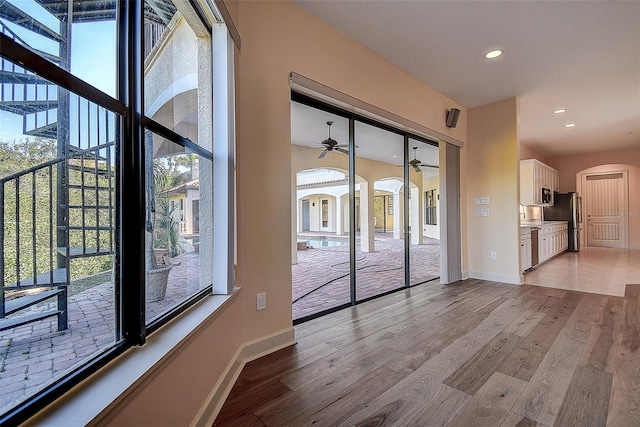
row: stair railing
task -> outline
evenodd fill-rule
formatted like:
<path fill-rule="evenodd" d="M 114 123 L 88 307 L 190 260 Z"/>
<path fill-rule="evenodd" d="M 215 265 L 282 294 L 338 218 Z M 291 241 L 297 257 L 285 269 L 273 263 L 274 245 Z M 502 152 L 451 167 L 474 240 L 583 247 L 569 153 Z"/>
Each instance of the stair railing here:
<path fill-rule="evenodd" d="M 0 276 L 2 288 L 0 310 L 0 318 L 5 317 L 5 294 L 8 290 L 14 292 L 41 287 L 66 286 L 68 279 L 54 264 L 54 249 L 55 211 L 54 207 L 57 165 L 65 160 L 57 158 L 0 179 L 0 242 L 2 253 L 0 260 Z M 47 209 L 42 209 L 43 203 Z"/>

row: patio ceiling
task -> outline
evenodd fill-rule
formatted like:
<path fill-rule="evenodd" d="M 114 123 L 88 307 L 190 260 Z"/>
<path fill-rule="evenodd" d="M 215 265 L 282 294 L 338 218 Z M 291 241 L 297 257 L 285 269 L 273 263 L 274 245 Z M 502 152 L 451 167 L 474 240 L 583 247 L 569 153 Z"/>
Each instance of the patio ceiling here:
<path fill-rule="evenodd" d="M 342 144 L 347 145 L 349 141 L 348 132 L 348 119 L 298 103 L 291 102 L 291 144 L 309 148 L 322 149 L 321 142 L 328 138 L 328 129 L 327 122 L 332 120 L 331 133 L 331 138 Z M 356 163 L 358 158 L 362 158 L 392 164 L 398 166 L 403 164 L 404 150 L 402 136 L 361 122 L 356 122 Z M 413 147 L 417 147 L 415 154 L 417 158 L 426 164 L 437 165 L 439 160 L 439 148 L 419 141 L 410 139 L 409 160 L 414 158 Z M 438 176 L 438 169 L 423 167 L 423 177 Z M 318 159 L 318 169 L 323 167 L 322 159 Z M 335 155 L 344 155 L 337 152 Z"/>

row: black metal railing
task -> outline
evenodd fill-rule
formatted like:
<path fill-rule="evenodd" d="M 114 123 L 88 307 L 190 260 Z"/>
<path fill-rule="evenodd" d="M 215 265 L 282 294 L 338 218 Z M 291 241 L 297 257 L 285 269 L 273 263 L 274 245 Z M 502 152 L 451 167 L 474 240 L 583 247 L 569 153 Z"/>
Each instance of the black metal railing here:
<path fill-rule="evenodd" d="M 115 145 L 113 141 L 81 150 L 77 148 L 70 151 L 70 158 L 56 158 L 0 179 L 0 247 L 2 251 L 0 258 L 0 319 L 19 310 L 7 308 L 7 301 L 27 296 L 26 301 L 35 305 L 47 298 L 58 297 L 57 313 L 64 314 L 59 319 L 58 329 L 66 329 L 67 295 L 66 289 L 71 279 L 71 260 L 75 258 L 113 254 L 114 243 L 115 171 L 114 163 Z M 60 166 L 66 168 L 64 190 L 59 190 Z M 43 298 L 34 298 L 35 292 L 44 292 Z M 13 304 L 22 309 L 30 305 Z M 60 208 L 64 213 L 61 217 L 56 214 Z M 61 290 L 48 293 L 52 287 Z"/>

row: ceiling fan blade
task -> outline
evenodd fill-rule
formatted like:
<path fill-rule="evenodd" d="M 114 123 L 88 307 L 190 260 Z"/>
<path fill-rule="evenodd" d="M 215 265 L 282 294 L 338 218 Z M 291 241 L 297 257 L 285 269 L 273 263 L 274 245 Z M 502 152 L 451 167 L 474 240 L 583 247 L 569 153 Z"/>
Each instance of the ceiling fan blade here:
<path fill-rule="evenodd" d="M 349 151 L 342 148 L 334 148 L 335 151 L 338 151 L 347 155 L 349 155 Z"/>
<path fill-rule="evenodd" d="M 421 163 L 420 166 L 424 167 L 433 168 L 439 168 L 439 166 L 437 165 L 433 165 Z"/>
<path fill-rule="evenodd" d="M 328 151 L 329 150 L 325 148 L 320 154 L 318 157 L 319 158 L 324 158 L 326 155 Z"/>

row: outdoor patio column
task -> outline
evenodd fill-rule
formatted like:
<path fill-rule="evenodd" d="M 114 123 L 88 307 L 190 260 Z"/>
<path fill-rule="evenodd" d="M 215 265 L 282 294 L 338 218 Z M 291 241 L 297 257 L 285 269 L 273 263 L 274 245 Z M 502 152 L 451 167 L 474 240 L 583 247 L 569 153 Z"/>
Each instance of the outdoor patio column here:
<path fill-rule="evenodd" d="M 344 196 L 338 195 L 336 197 L 335 213 L 336 229 L 336 235 L 343 235 L 344 231 Z"/>
<path fill-rule="evenodd" d="M 404 198 L 402 192 L 398 191 L 393 194 L 393 237 L 395 239 L 404 239 L 404 218 L 403 214 L 404 208 Z"/>
<path fill-rule="evenodd" d="M 411 210 L 410 214 L 411 216 L 411 244 L 417 245 L 422 244 L 423 240 L 422 224 L 423 216 L 421 210 L 422 203 L 420 195 L 420 188 L 411 188 L 410 206 Z"/>
<path fill-rule="evenodd" d="M 361 251 L 364 253 L 373 252 L 375 251 L 374 230 L 374 188 L 373 183 L 369 184 L 369 182 L 360 182 L 360 227 Z"/>

